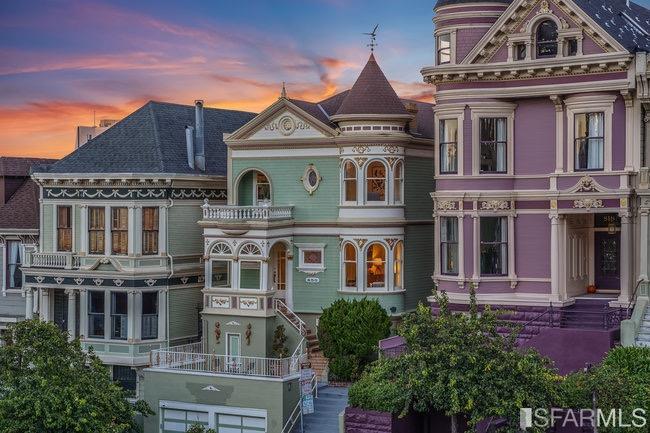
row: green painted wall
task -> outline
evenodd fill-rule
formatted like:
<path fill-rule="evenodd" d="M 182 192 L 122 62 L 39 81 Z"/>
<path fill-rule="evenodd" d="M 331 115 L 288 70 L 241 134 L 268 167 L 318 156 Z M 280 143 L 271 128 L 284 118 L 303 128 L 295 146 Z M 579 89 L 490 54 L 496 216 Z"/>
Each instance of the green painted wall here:
<path fill-rule="evenodd" d="M 207 324 L 207 346 L 210 353 L 214 353 L 220 355 L 226 355 L 227 337 L 228 333 L 240 334 L 241 338 L 241 356 L 262 357 L 274 357 L 272 354 L 272 338 L 268 338 L 269 332 L 272 334 L 275 321 L 274 317 L 265 318 L 245 316 L 205 314 L 203 317 Z M 215 325 L 219 321 L 221 332 L 220 342 L 216 343 L 215 329 Z M 251 325 L 251 332 L 250 345 L 246 341 L 246 331 L 249 324 Z"/>
<path fill-rule="evenodd" d="M 238 190 L 238 200 L 237 204 L 242 206 L 246 206 L 253 205 L 253 178 L 254 174 L 253 172 L 249 172 L 242 177 Z"/>
<path fill-rule="evenodd" d="M 168 209 L 168 244 L 169 248 L 168 252 L 172 255 L 195 254 L 203 254 L 203 245 L 202 228 L 196 223 L 202 219 L 202 210 L 199 203 L 191 205 L 180 205 L 174 206 Z"/>
<path fill-rule="evenodd" d="M 183 338 L 198 335 L 198 323 L 199 313 L 197 307 L 200 307 L 202 303 L 201 287 L 185 287 L 187 288 L 169 290 L 168 294 L 169 322 L 169 339 Z"/>
<path fill-rule="evenodd" d="M 298 266 L 299 258 L 299 249 L 295 246 L 294 251 L 293 289 L 294 311 L 301 313 L 320 313 L 324 307 L 331 305 L 338 297 L 337 291 L 340 287 L 340 263 L 339 240 L 337 236 L 322 237 L 300 236 L 294 236 L 294 243 L 310 243 L 325 244 L 326 246 L 324 251 L 325 271 L 312 275 L 301 272 L 294 268 Z M 319 283 L 307 283 L 306 278 L 314 276 L 319 279 Z"/>
<path fill-rule="evenodd" d="M 252 167 L 259 168 L 269 175 L 271 184 L 273 205 L 277 206 L 288 205 L 294 205 L 294 217 L 296 221 L 332 221 L 337 219 L 338 215 L 339 193 L 339 157 L 318 157 L 316 158 L 269 158 L 259 159 L 255 158 L 233 159 L 232 179 L 236 179 L 241 172 Z M 310 196 L 304 188 L 301 179 L 305 169 L 309 163 L 313 163 L 319 171 L 322 178 L 319 188 Z"/>
<path fill-rule="evenodd" d="M 299 388 L 297 379 L 281 381 L 218 376 L 206 374 L 185 374 L 178 372 L 165 372 L 149 370 L 145 370 L 143 399 L 149 404 L 156 414 L 144 419 L 145 433 L 158 433 L 159 425 L 160 401 L 164 400 L 244 408 L 267 409 L 267 433 L 280 433 L 285 421 L 299 400 Z M 210 385 L 218 389 L 218 391 L 203 390 Z"/>
<path fill-rule="evenodd" d="M 406 291 L 404 297 L 404 309 L 411 310 L 415 308 L 420 300 L 424 301 L 431 293 L 433 286 L 431 278 L 433 274 L 434 260 L 433 248 L 434 242 L 433 236 L 434 234 L 433 224 L 429 225 L 423 225 L 407 226 L 405 230 L 405 258 L 404 267 Z"/>
<path fill-rule="evenodd" d="M 53 252 L 53 239 L 54 235 L 53 231 L 54 217 L 54 205 L 48 204 L 43 204 L 43 225 L 42 230 L 43 236 L 40 240 L 40 243 L 44 252 Z"/>
<path fill-rule="evenodd" d="M 434 172 L 433 159 L 429 159 L 407 156 L 405 159 L 405 178 L 404 182 L 405 196 L 405 215 L 406 219 L 432 220 L 433 203 L 430 194 L 434 189 Z"/>

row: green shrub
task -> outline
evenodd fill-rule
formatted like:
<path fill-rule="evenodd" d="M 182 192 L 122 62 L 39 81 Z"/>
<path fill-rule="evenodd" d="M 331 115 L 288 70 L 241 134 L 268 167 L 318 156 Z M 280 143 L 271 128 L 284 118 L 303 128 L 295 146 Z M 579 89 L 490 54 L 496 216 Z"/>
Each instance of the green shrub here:
<path fill-rule="evenodd" d="M 378 341 L 389 336 L 391 323 L 389 316 L 377 301 L 364 298 L 360 300 L 338 300 L 324 310 L 319 320 L 318 337 L 320 346 L 324 354 L 330 361 L 329 368 L 332 375 L 335 379 L 345 381 L 356 379 L 367 364 L 377 357 Z"/>
<path fill-rule="evenodd" d="M 284 325 L 278 325 L 275 330 L 273 339 L 272 348 L 274 353 L 277 358 L 285 358 L 289 356 L 289 351 L 285 344 L 288 338 L 285 333 L 285 329 Z"/>
<path fill-rule="evenodd" d="M 399 364 L 403 358 L 382 358 L 369 366 L 363 373 L 358 381 L 350 386 L 348 400 L 350 405 L 354 407 L 359 407 L 369 410 L 397 413 L 401 413 L 407 403 L 406 394 L 402 385 L 403 381 L 399 373 L 403 370 Z"/>

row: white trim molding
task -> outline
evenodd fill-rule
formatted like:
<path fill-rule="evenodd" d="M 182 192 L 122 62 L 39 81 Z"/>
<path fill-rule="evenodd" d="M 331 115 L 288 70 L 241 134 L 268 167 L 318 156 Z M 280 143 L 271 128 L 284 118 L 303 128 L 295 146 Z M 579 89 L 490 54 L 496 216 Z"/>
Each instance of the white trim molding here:
<path fill-rule="evenodd" d="M 492 176 L 510 176 L 514 175 L 514 121 L 516 104 L 500 102 L 492 102 L 488 103 L 474 103 L 470 104 L 472 124 L 472 175 L 477 176 L 481 175 L 480 170 L 480 118 L 506 118 L 507 122 L 507 172 L 502 174 L 488 174 Z"/>

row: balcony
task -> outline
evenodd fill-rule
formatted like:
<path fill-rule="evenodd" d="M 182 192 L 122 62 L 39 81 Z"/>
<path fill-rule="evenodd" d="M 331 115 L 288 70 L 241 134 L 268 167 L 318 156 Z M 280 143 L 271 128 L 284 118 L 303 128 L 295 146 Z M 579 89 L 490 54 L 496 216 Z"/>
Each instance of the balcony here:
<path fill-rule="evenodd" d="M 241 206 L 211 205 L 205 204 L 202 206 L 203 212 L 203 220 L 224 223 L 272 222 L 271 221 L 289 220 L 293 218 L 293 206 Z"/>
<path fill-rule="evenodd" d="M 194 372 L 240 376 L 266 377 L 273 378 L 285 378 L 299 373 L 301 364 L 306 361 L 306 354 L 299 354 L 286 358 L 266 358 L 239 356 L 218 355 L 207 353 L 202 342 L 189 344 L 151 351 L 150 356 L 150 367 L 155 368 L 179 371 Z"/>
<path fill-rule="evenodd" d="M 70 252 L 62 252 L 46 253 L 30 251 L 26 251 L 24 265 L 25 267 L 40 268 L 69 269 L 78 269 L 80 265 L 80 260 L 78 256 Z"/>

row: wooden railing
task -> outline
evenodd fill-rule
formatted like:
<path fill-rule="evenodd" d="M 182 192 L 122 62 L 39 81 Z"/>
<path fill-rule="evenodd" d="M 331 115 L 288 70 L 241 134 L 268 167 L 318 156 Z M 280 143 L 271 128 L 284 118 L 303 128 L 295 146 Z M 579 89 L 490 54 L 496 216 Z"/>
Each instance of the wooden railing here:
<path fill-rule="evenodd" d="M 269 358 L 221 355 L 204 353 L 203 342 L 150 351 L 150 363 L 152 367 L 159 368 L 186 371 L 204 372 L 218 374 L 253 376 L 282 378 L 299 373 L 301 364 L 306 361 L 306 354 L 285 358 Z"/>
<path fill-rule="evenodd" d="M 273 207 L 275 206 L 237 206 L 213 205 L 203 204 L 203 220 L 226 221 L 266 221 L 292 219 L 293 207 L 289 206 Z"/>
<path fill-rule="evenodd" d="M 30 251 L 26 251 L 24 266 L 27 267 L 52 268 L 61 269 L 74 269 L 79 267 L 80 262 L 79 257 L 70 252 L 60 252 L 46 253 Z"/>

